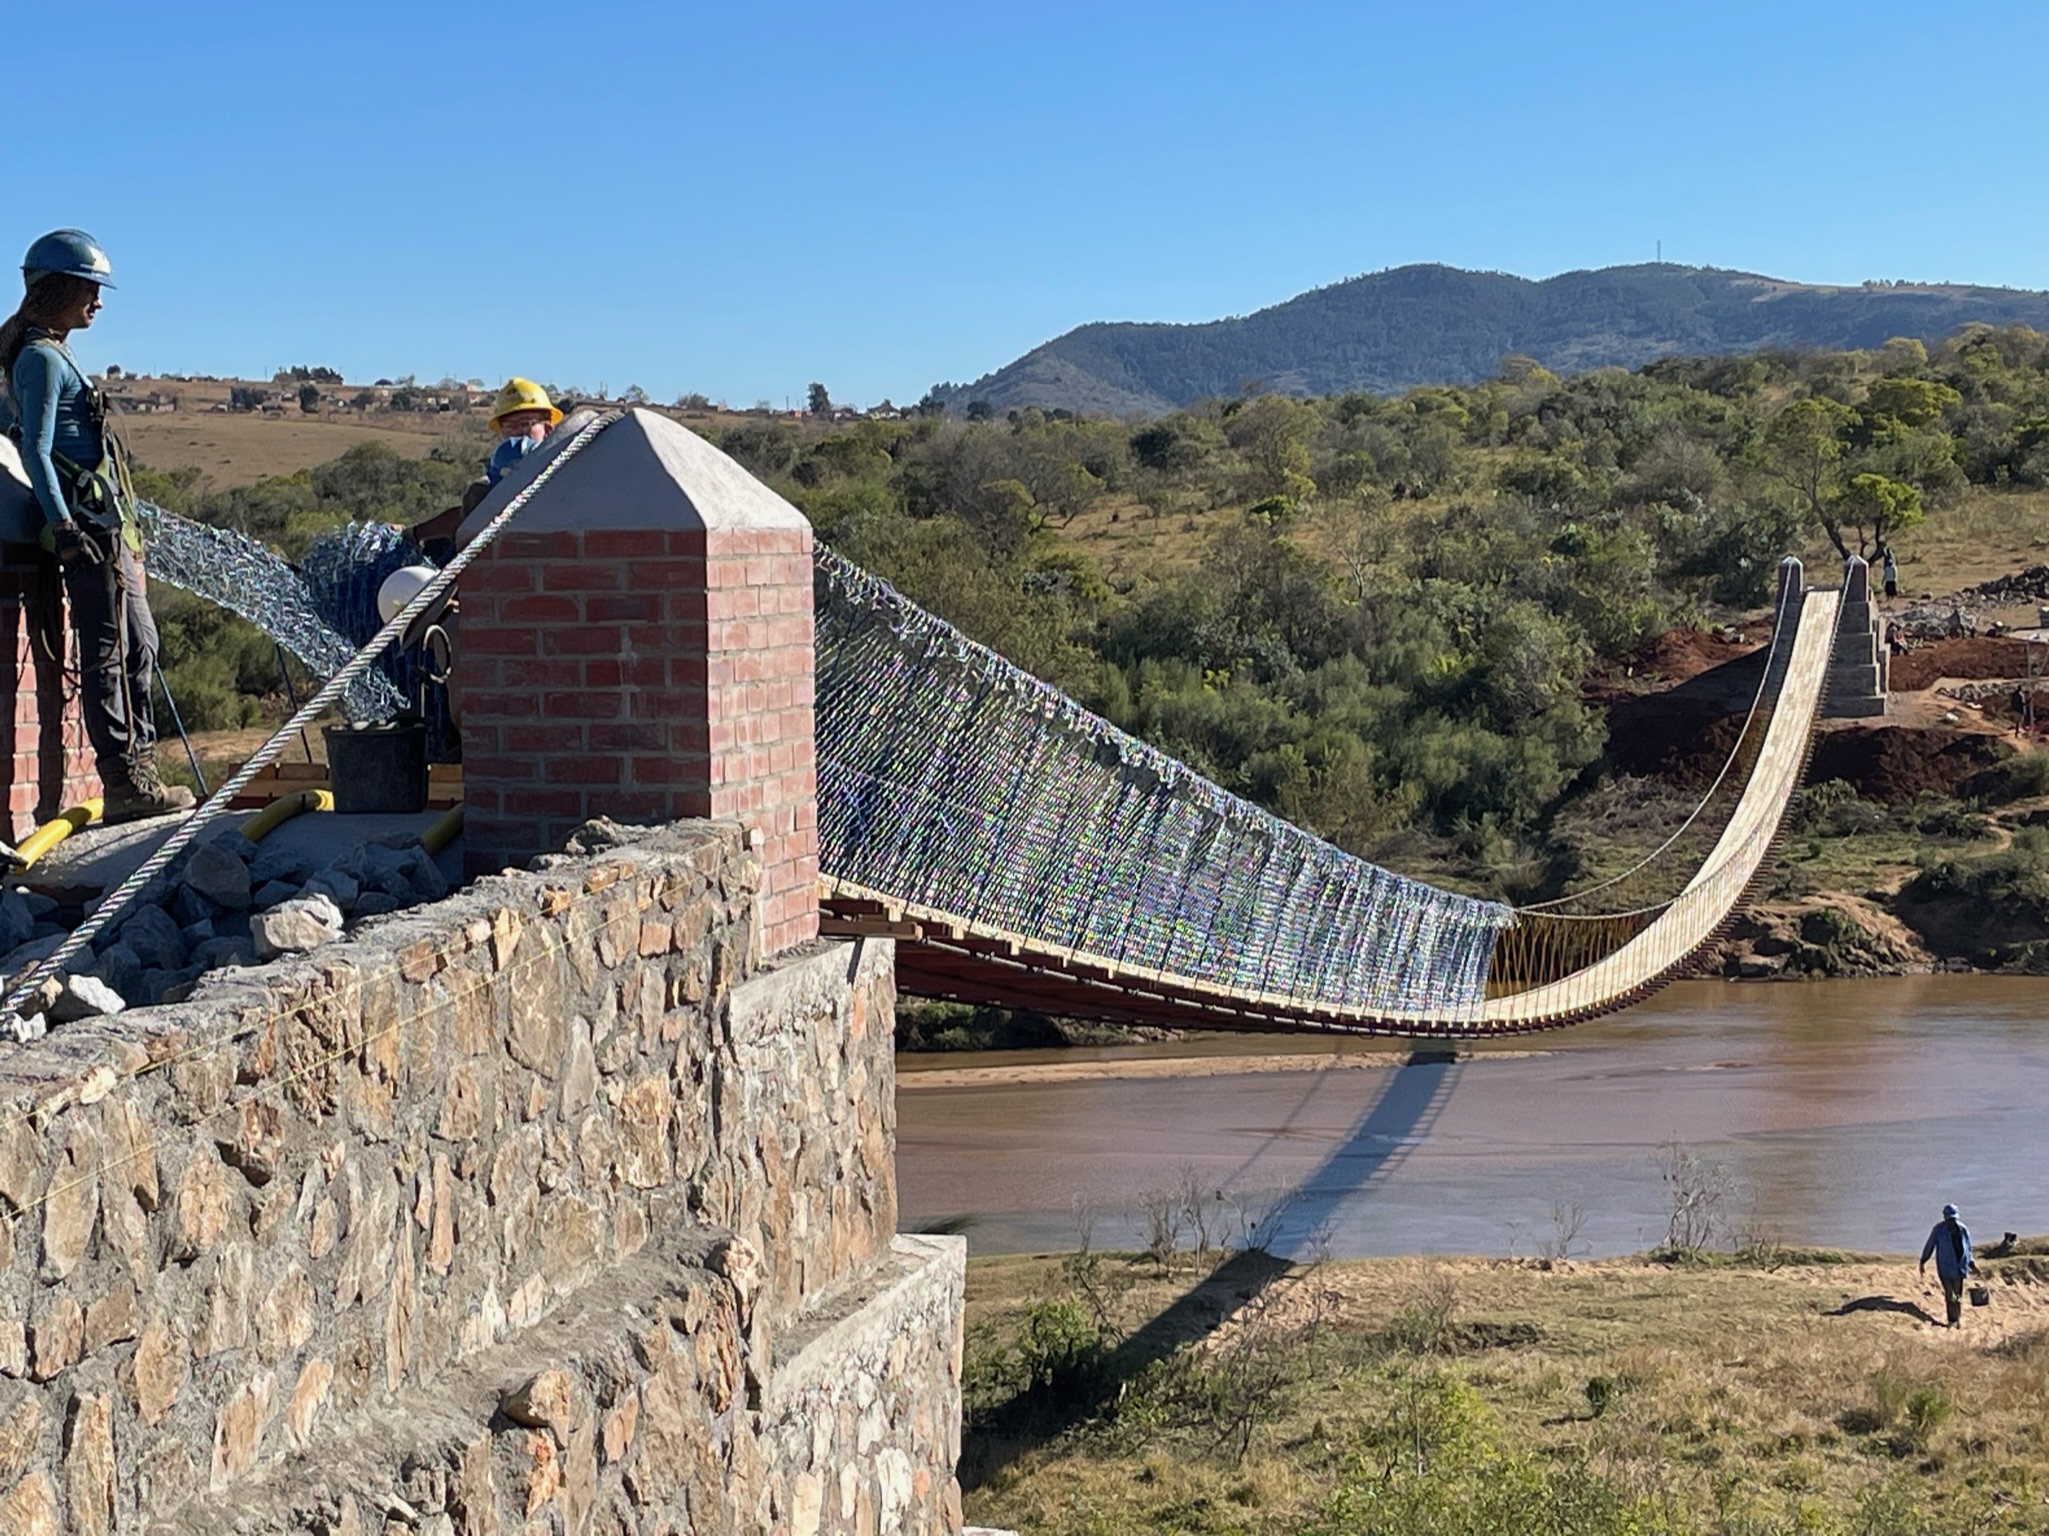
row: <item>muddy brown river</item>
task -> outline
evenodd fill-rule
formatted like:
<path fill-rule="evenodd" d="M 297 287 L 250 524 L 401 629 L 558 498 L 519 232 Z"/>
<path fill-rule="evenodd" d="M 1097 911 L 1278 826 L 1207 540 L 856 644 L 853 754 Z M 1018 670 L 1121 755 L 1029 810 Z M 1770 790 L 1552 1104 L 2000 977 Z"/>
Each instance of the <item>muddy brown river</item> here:
<path fill-rule="evenodd" d="M 1758 1231 L 1788 1242 L 1887 1252 L 1917 1249 L 1945 1200 L 1955 1200 L 1978 1239 L 2049 1231 L 2049 983 L 2038 978 L 1930 977 L 1792 984 L 1685 983 L 1613 1018 L 1452 1060 L 1424 1058 L 1371 1069 L 1327 1063 L 1302 1071 L 1277 1058 L 1331 1053 L 1331 1041 L 1228 1036 L 1112 1049 L 899 1057 L 898 1170 L 904 1228 L 956 1223 L 976 1253 L 1051 1251 L 1078 1245 L 1077 1205 L 1093 1209 L 1096 1246 L 1137 1246 L 1148 1196 L 1194 1182 L 1225 1194 L 1223 1225 L 1258 1224 L 1280 1252 L 1354 1257 L 1410 1253 L 1537 1254 L 1567 1238 L 1575 1254 L 1639 1252 L 1664 1240 L 1673 1202 L 1660 1168 L 1660 1146 L 1676 1143 L 1727 1186 L 1715 1213 L 1724 1232 Z M 1385 1057 L 1391 1042 L 1360 1041 L 1345 1052 Z"/>

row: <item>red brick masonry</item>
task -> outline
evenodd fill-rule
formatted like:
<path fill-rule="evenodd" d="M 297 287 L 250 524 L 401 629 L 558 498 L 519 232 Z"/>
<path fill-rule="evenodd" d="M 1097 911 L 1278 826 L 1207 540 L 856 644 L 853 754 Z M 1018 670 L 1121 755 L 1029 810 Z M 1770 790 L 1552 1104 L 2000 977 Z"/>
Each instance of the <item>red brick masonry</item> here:
<path fill-rule="evenodd" d="M 559 848 L 578 824 L 597 815 L 647 824 L 699 817 L 740 819 L 751 829 L 763 867 L 763 952 L 771 955 L 817 936 L 817 852 L 811 532 L 803 527 L 520 532 L 515 524 L 461 578 L 460 665 L 467 863 L 472 873 L 493 872 Z"/>
<path fill-rule="evenodd" d="M 68 648 L 69 637 L 59 588 L 39 566 L 0 562 L 0 622 L 8 633 L 0 644 L 11 651 L 13 665 L 5 677 L 8 696 L 0 706 L 8 734 L 0 755 L 5 767 L 9 842 L 18 842 L 42 821 L 103 792 L 85 736 L 74 660 L 63 667 L 39 635 L 56 634 Z"/>

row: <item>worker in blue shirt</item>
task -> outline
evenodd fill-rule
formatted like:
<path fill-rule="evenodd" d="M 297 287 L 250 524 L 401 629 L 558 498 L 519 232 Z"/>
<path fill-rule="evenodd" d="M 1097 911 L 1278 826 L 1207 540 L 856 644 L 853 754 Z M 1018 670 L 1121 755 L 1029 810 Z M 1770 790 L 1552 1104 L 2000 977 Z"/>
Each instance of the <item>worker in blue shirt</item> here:
<path fill-rule="evenodd" d="M 14 315 L 0 325 L 0 379 L 6 387 L 10 435 L 14 436 L 43 520 L 36 543 L 59 563 L 73 626 L 78 634 L 85 724 L 104 788 L 103 819 L 111 823 L 182 810 L 194 804 L 190 790 L 163 784 L 156 764 L 152 690 L 159 639 L 147 602 L 140 531 L 124 453 L 109 427 L 106 402 L 68 350 L 71 335 L 92 325 L 111 280 L 111 266 L 97 243 L 82 231 L 66 229 L 47 234 L 32 245 L 22 265 L 26 293 Z"/>
<path fill-rule="evenodd" d="M 1934 1257 L 1946 1304 L 1948 1327 L 1959 1327 L 1965 1279 L 1974 1267 L 1968 1229 L 1960 1222 L 1957 1205 L 1947 1203 L 1943 1208 L 1942 1219 L 1931 1231 L 1920 1256 L 1920 1272 L 1924 1277 L 1929 1257 Z"/>
<path fill-rule="evenodd" d="M 531 380 L 514 377 L 501 390 L 495 399 L 490 425 L 502 438 L 488 459 L 487 480 L 494 486 L 528 453 L 538 446 L 563 419 L 562 411 L 554 406 L 544 388 Z"/>

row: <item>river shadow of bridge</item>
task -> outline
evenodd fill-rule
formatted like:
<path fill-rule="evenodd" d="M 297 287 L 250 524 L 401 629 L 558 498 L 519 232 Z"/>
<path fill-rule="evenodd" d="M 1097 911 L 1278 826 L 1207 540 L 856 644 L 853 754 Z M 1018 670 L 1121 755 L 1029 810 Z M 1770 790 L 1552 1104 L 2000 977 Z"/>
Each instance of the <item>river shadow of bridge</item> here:
<path fill-rule="evenodd" d="M 957 1475 L 964 1490 L 978 1488 L 1029 1451 L 1103 1412 L 1120 1398 L 1128 1384 L 1149 1366 L 1208 1336 L 1254 1303 L 1278 1280 L 1326 1257 L 1329 1235 L 1341 1219 L 1357 1219 L 1376 1187 L 1384 1183 L 1429 1135 L 1455 1088 L 1461 1067 L 1453 1051 L 1419 1048 L 1387 1076 L 1379 1094 L 1307 1179 L 1278 1193 L 1260 1213 L 1247 1219 L 1244 1244 L 1192 1280 L 1170 1303 L 1082 1370 L 1033 1381 L 1005 1402 L 971 1413 Z M 1256 1152 L 1215 1184 L 1225 1194 L 1255 1175 L 1266 1148 L 1286 1137 L 1330 1074 L 1319 1071 L 1286 1123 Z"/>

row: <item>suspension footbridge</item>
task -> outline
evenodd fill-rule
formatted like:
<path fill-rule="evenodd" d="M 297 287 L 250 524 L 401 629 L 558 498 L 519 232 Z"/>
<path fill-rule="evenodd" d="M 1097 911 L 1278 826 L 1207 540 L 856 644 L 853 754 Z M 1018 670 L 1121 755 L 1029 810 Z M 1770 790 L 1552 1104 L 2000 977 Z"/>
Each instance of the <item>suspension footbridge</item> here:
<path fill-rule="evenodd" d="M 827 552 L 819 556 L 820 849 L 830 930 L 897 937 L 899 984 L 912 994 L 1041 1008 L 1111 1022 L 1215 1029 L 1471 1037 L 1562 1027 L 1629 1005 L 1682 974 L 1736 914 L 1766 867 L 1804 767 L 1835 641 L 1840 592 L 1802 588 L 1797 561 L 1782 567 L 1777 620 L 1756 698 L 1723 772 L 1683 829 L 1715 834 L 1703 858 L 1679 834 L 1634 868 L 1568 900 L 1519 909 L 1459 896 L 1380 870 L 1246 804 L 1085 711 Z"/>
<path fill-rule="evenodd" d="M 1473 1037 L 1562 1027 L 1627 1005 L 1683 973 L 1730 921 L 1764 871 L 1802 773 L 1827 681 L 1844 594 L 1804 586 L 1797 560 L 1782 564 L 1773 634 L 1754 702 L 1723 772 L 1680 832 L 1628 871 L 1565 900 L 1519 908 L 1447 891 L 1364 861 L 1228 792 L 1014 666 L 827 549 L 818 550 L 815 577 L 818 834 L 824 931 L 897 938 L 899 985 L 910 994 L 1022 1006 L 1115 1022 L 1236 1030 Z M 337 609 L 366 609 L 382 575 L 415 557 L 394 530 L 357 524 L 324 538 L 296 569 L 244 537 L 155 513 L 151 573 L 250 617 L 329 681 L 308 707 L 333 701 L 359 719 L 389 714 L 412 685 L 401 660 L 367 666 L 440 591 L 442 579 L 373 637 L 337 633 Z M 610 422 L 586 424 L 540 477 L 490 520 L 484 543 Z"/>

